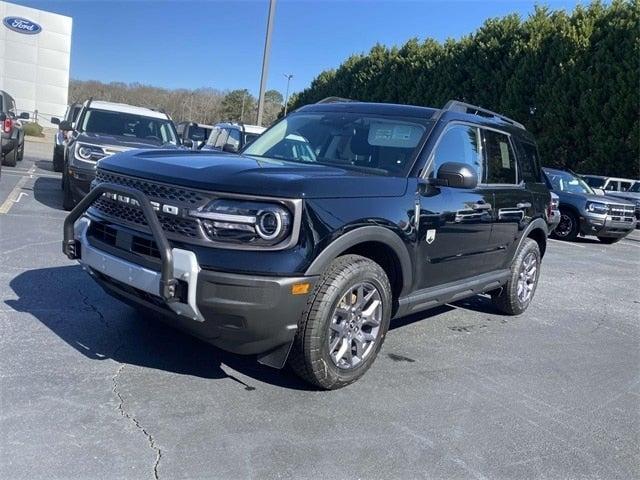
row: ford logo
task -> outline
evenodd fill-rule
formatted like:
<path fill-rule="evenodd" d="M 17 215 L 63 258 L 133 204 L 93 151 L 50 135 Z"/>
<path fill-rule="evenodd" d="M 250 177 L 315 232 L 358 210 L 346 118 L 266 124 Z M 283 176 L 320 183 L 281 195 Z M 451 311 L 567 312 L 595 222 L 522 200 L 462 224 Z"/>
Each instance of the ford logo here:
<path fill-rule="evenodd" d="M 32 35 L 38 34 L 42 31 L 42 27 L 38 24 L 27 19 L 19 17 L 5 17 L 3 20 L 4 25 L 11 30 L 20 33 Z"/>

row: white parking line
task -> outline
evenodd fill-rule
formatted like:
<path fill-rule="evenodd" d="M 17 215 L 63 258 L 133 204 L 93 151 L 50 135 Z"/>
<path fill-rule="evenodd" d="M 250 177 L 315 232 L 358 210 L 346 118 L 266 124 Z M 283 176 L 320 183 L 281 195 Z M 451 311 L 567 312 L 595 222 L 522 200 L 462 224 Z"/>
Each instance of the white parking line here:
<path fill-rule="evenodd" d="M 587 248 L 586 246 L 578 244 L 574 242 L 570 243 L 566 241 L 559 240 L 553 239 L 548 239 L 549 241 L 566 246 L 570 247 Z"/>
<path fill-rule="evenodd" d="M 21 190 L 30 178 L 32 178 L 32 175 L 35 171 L 36 167 L 34 164 L 27 173 L 31 175 L 26 175 L 21 178 L 17 183 L 5 201 L 0 206 L 0 214 L 4 214 L 8 213 L 13 205 L 20 197 Z"/>
<path fill-rule="evenodd" d="M 619 243 L 624 245 L 633 246 L 639 248 L 640 248 L 640 244 L 637 244 L 629 242 L 624 241 L 620 241 Z"/>

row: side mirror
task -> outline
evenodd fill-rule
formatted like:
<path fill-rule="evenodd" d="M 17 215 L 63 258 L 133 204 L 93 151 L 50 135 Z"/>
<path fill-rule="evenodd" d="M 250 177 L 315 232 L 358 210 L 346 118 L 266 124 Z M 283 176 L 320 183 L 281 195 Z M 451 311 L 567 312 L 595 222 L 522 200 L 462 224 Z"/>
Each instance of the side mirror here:
<path fill-rule="evenodd" d="M 51 118 L 50 122 L 55 125 L 60 125 L 61 122 L 59 118 L 57 117 L 51 117 Z"/>
<path fill-rule="evenodd" d="M 69 131 L 73 130 L 73 126 L 71 122 L 67 121 L 62 121 L 60 122 L 59 123 L 59 129 L 65 131 Z"/>
<path fill-rule="evenodd" d="M 236 145 L 230 144 L 228 143 L 224 145 L 222 150 L 225 152 L 230 153 L 237 153 L 239 149 L 238 148 Z"/>
<path fill-rule="evenodd" d="M 446 162 L 439 167 L 436 177 L 436 182 L 438 185 L 447 186 L 454 188 L 469 189 L 474 189 L 477 185 L 478 181 L 476 169 L 472 166 L 467 164 L 455 162 Z"/>
<path fill-rule="evenodd" d="M 24 119 L 26 120 L 30 118 L 29 113 L 25 112 L 22 112 L 19 116 L 20 119 Z"/>

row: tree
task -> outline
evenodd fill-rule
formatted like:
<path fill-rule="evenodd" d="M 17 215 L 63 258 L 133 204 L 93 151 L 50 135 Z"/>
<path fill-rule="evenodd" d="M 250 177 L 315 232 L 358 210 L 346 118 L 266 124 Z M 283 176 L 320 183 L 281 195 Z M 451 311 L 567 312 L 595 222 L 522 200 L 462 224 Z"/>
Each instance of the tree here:
<path fill-rule="evenodd" d="M 227 93 L 222 101 L 223 120 L 250 123 L 256 105 L 256 100 L 247 89 L 238 89 Z"/>

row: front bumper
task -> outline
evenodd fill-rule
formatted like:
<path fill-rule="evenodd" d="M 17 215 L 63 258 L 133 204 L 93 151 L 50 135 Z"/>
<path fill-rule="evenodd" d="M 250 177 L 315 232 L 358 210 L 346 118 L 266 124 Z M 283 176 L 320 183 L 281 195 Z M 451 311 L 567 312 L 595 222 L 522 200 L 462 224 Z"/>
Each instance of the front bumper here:
<path fill-rule="evenodd" d="M 72 167 L 68 167 L 68 176 L 69 184 L 74 202 L 78 202 L 87 195 L 91 188 L 91 183 L 95 177 L 95 171 L 93 170 L 80 169 Z"/>
<path fill-rule="evenodd" d="M 623 217 L 617 217 L 607 214 L 600 215 L 594 214 L 592 215 L 583 215 L 581 223 L 581 233 L 584 235 L 592 235 L 600 237 L 622 238 L 626 236 L 634 230 L 636 226 L 636 220 L 633 216 Z"/>
<path fill-rule="evenodd" d="M 95 280 L 110 294 L 130 304 L 144 306 L 157 312 L 163 320 L 225 350 L 241 354 L 263 354 L 283 346 L 288 346 L 295 336 L 298 320 L 306 307 L 308 295 L 292 295 L 292 285 L 308 282 L 312 288 L 318 277 L 275 277 L 225 273 L 201 269 L 194 252 L 170 247 L 147 200 L 141 192 L 117 185 L 100 184 L 71 212 L 65 221 L 65 236 L 63 251 L 71 258 L 77 259 Z M 142 205 L 146 217 L 150 213 L 156 220 L 147 218 L 161 257 L 156 268 L 130 262 L 131 254 L 125 259 L 98 247 L 87 235 L 91 221 L 84 213 L 91 203 L 106 191 L 124 194 L 137 199 Z"/>

